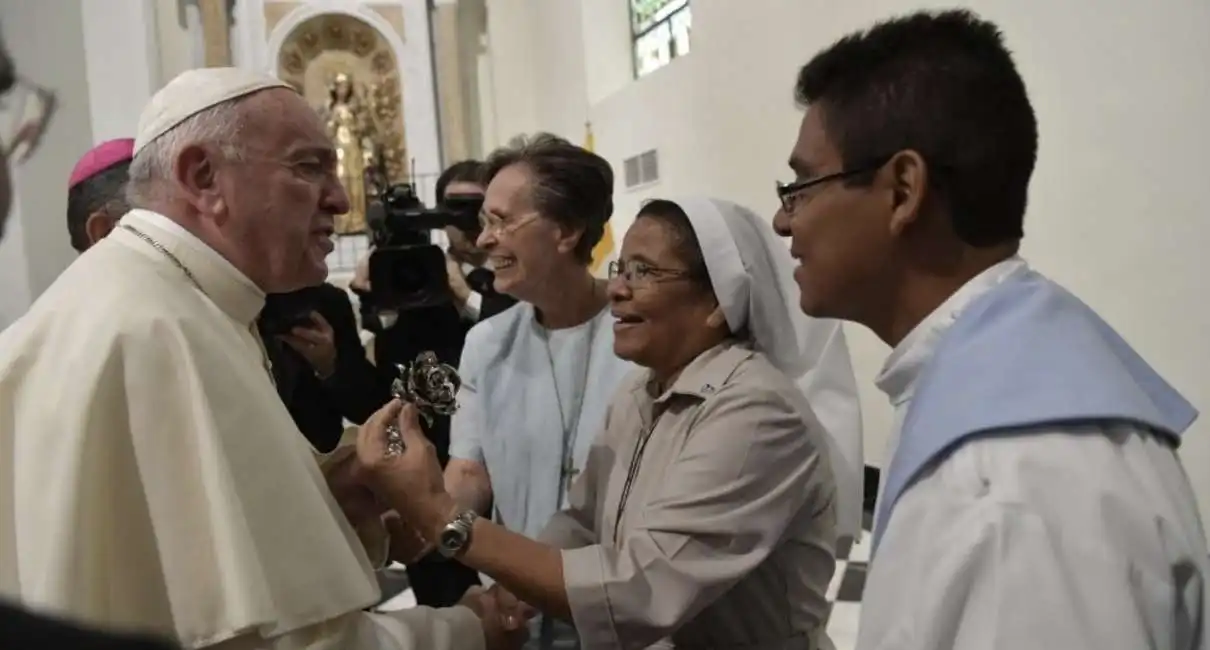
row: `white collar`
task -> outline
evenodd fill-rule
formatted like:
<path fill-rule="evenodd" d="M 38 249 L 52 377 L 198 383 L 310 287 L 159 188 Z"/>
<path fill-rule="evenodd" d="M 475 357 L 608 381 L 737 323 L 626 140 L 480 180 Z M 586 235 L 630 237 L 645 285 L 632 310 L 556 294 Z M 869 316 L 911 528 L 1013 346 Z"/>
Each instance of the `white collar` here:
<path fill-rule="evenodd" d="M 245 325 L 251 325 L 264 306 L 265 293 L 227 259 L 196 236 L 171 219 L 159 213 L 141 209 L 133 209 L 121 218 L 121 224 L 131 226 L 154 240 L 188 269 L 202 292 L 231 318 Z M 115 234 L 128 235 L 136 241 L 142 242 L 141 238 L 119 228 Z M 164 257 L 163 253 L 143 244 L 151 254 Z"/>
<path fill-rule="evenodd" d="M 1018 256 L 1013 256 L 986 269 L 962 286 L 909 332 L 893 350 L 887 359 L 875 383 L 888 397 L 893 406 L 897 406 L 911 399 L 915 383 L 920 371 L 932 356 L 941 337 L 958 318 L 967 305 L 996 286 L 1011 273 L 1026 267 L 1025 261 Z"/>

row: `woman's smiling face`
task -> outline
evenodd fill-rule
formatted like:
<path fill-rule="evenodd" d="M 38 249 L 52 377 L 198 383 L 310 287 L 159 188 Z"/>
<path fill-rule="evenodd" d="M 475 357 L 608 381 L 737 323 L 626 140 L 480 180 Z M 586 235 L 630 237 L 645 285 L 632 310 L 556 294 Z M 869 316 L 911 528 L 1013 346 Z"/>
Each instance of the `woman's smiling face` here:
<path fill-rule="evenodd" d="M 676 204 L 666 201 L 658 201 L 645 206 L 625 236 L 619 260 L 612 265 L 609 292 L 614 317 L 615 355 L 669 376 L 698 355 L 721 341 L 727 332 L 705 268 L 700 248 L 688 219 Z"/>

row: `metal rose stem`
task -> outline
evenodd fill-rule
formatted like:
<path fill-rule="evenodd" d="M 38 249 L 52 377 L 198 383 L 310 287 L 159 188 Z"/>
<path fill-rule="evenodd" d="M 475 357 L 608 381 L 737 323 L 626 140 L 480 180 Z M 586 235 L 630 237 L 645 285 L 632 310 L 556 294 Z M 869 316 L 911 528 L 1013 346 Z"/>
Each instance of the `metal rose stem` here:
<path fill-rule="evenodd" d="M 398 377 L 394 380 L 391 390 L 395 397 L 414 405 L 430 426 L 435 415 L 453 415 L 457 409 L 456 397 L 461 381 L 456 369 L 439 361 L 432 351 L 421 352 L 411 365 L 397 365 Z M 401 455 L 406 448 L 398 423 L 391 423 L 387 428 L 387 445 L 386 456 L 391 457 Z"/>

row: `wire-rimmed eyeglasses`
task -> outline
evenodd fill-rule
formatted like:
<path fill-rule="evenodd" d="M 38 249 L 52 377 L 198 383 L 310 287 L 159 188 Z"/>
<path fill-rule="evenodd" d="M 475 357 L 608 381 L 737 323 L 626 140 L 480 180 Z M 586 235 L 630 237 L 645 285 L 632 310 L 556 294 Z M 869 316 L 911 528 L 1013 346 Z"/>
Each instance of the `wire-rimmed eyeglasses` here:
<path fill-rule="evenodd" d="M 614 260 L 609 263 L 608 270 L 608 276 L 610 280 L 620 278 L 629 286 L 643 286 L 661 282 L 665 282 L 677 280 L 691 280 L 696 278 L 696 274 L 690 270 L 658 267 L 639 260 Z"/>

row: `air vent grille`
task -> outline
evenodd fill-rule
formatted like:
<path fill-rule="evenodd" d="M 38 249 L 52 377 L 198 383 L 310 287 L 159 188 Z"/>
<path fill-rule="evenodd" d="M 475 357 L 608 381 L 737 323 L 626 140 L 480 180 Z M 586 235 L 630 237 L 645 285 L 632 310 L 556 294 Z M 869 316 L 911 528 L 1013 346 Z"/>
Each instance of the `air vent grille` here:
<path fill-rule="evenodd" d="M 657 150 L 652 149 L 624 160 L 624 179 L 626 188 L 632 188 L 657 182 L 659 178 L 659 162 Z"/>

